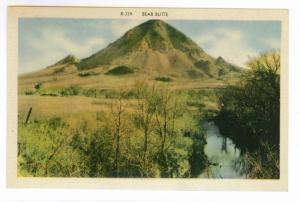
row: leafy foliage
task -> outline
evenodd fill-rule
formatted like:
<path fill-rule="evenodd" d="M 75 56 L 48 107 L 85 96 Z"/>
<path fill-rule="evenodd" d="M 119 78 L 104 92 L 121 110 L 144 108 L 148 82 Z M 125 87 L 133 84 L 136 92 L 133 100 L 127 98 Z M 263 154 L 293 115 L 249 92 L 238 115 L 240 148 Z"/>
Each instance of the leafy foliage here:
<path fill-rule="evenodd" d="M 208 160 L 206 155 L 205 154 L 203 149 L 200 148 L 202 148 L 207 144 L 206 139 L 204 136 L 204 134 L 199 131 L 189 131 L 185 134 L 191 137 L 193 141 L 192 148 L 192 153 L 189 158 L 189 162 L 191 167 L 191 171 L 190 174 L 192 177 L 196 177 L 201 174 L 203 170 L 207 167 Z"/>
<path fill-rule="evenodd" d="M 220 106 L 221 110 L 219 115 L 216 120 L 223 134 L 230 137 L 243 152 L 248 160 L 246 167 L 246 171 L 251 177 L 264 178 L 279 178 L 279 152 L 280 100 L 280 78 L 279 74 L 280 64 L 280 56 L 277 52 L 264 54 L 261 57 L 252 59 L 247 63 L 251 70 L 244 74 L 243 78 L 240 84 L 236 86 L 231 86 L 226 89 L 220 99 Z M 268 174 L 262 172 L 268 171 Z"/>
<path fill-rule="evenodd" d="M 160 77 L 156 77 L 155 80 L 158 81 L 166 82 L 170 82 L 173 80 L 169 77 L 162 76 Z"/>
<path fill-rule="evenodd" d="M 37 92 L 38 92 L 42 89 L 42 85 L 43 86 L 41 82 L 39 82 L 35 84 L 34 87 L 36 91 Z"/>
<path fill-rule="evenodd" d="M 74 96 L 78 95 L 80 91 L 80 87 L 76 85 L 71 85 L 71 86 L 61 91 L 61 95 L 64 96 Z"/>
<path fill-rule="evenodd" d="M 71 146 L 69 145 L 70 139 L 70 131 L 68 130 L 68 126 L 64 121 L 59 118 L 53 118 L 47 121 L 39 121 L 29 122 L 27 125 L 19 122 L 18 137 L 18 163 L 19 170 L 21 175 L 38 176 L 78 176 L 77 172 L 78 167 L 80 167 L 80 163 L 78 158 L 78 154 L 74 153 Z"/>
<path fill-rule="evenodd" d="M 152 86 L 142 82 L 136 84 L 134 88 L 130 90 L 135 96 L 137 104 L 134 111 L 129 109 L 127 100 L 128 90 L 120 90 L 116 92 L 116 98 L 112 100 L 109 112 L 97 113 L 98 128 L 90 128 L 87 123 L 83 122 L 76 127 L 72 127 L 60 118 L 53 118 L 39 121 L 35 120 L 25 124 L 19 121 L 18 142 L 18 170 L 20 176 L 45 176 L 118 177 L 196 177 L 207 163 L 204 151 L 205 141 L 205 136 L 196 128 L 192 131 L 182 128 L 180 121 L 185 111 L 184 105 L 185 101 L 180 99 L 174 92 L 162 87 Z M 65 95 L 76 95 L 81 91 L 74 87 L 70 87 Z"/>
<path fill-rule="evenodd" d="M 110 75 L 122 75 L 134 73 L 134 70 L 128 67 L 129 66 L 122 65 L 120 66 L 114 67 L 114 68 L 106 72 L 105 74 Z"/>

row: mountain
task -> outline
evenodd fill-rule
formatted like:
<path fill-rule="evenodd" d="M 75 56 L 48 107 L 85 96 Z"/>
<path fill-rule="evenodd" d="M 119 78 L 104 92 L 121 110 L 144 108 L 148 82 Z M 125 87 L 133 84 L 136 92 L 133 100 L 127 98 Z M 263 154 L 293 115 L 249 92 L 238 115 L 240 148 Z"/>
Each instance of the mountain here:
<path fill-rule="evenodd" d="M 220 57 L 216 59 L 208 54 L 191 39 L 181 32 L 170 25 L 160 20 L 150 20 L 137 26 L 127 32 L 120 38 L 103 49 L 87 58 L 82 59 L 77 65 L 79 70 L 84 70 L 91 69 L 103 66 L 111 66 L 124 65 L 133 69 L 137 72 L 154 76 L 167 75 L 177 77 L 202 78 L 206 77 L 210 78 L 223 76 L 229 73 L 235 72 L 239 72 L 241 69 L 227 62 L 222 58 Z"/>
<path fill-rule="evenodd" d="M 147 81 L 167 82 L 173 88 L 187 89 L 192 88 L 221 87 L 237 80 L 238 76 L 242 69 L 225 61 L 222 57 L 214 58 L 208 54 L 191 39 L 181 32 L 170 25 L 160 20 L 150 20 L 135 27 L 126 32 L 123 36 L 103 49 L 88 57 L 80 60 L 73 55 L 68 55 L 52 65 L 34 72 L 19 75 L 18 83 L 20 91 L 34 90 L 35 83 L 42 83 L 44 89 L 53 88 L 64 88 L 70 86 L 79 86 L 85 88 L 108 89 L 133 85 L 138 78 Z"/>

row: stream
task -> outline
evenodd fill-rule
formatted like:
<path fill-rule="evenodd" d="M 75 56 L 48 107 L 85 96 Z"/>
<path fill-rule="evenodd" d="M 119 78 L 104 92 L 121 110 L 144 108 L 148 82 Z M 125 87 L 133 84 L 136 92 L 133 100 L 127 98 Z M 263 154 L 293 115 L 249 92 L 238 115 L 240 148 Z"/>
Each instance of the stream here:
<path fill-rule="evenodd" d="M 208 157 L 208 159 L 211 164 L 199 177 L 202 178 L 227 178 L 236 179 L 245 178 L 245 176 L 241 174 L 235 166 L 238 161 L 240 154 L 240 149 L 236 148 L 232 140 L 221 135 L 219 129 L 215 123 L 211 121 L 204 121 L 201 123 L 201 127 L 204 131 L 207 137 L 207 144 L 205 148 L 205 152 Z"/>

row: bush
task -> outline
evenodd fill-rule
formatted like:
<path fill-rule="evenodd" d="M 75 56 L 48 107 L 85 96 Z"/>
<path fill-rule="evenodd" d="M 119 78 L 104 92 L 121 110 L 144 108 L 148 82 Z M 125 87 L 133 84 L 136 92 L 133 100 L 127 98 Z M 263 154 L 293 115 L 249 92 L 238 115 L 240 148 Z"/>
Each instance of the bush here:
<path fill-rule="evenodd" d="M 71 141 L 71 145 L 74 151 L 77 151 L 80 155 L 83 166 L 86 170 L 81 170 L 81 175 L 85 176 L 94 177 L 105 177 L 112 176 L 113 156 L 113 140 L 110 135 L 109 131 L 105 128 L 98 129 L 94 132 L 89 131 L 85 128 L 81 128 L 80 130 L 77 130 Z"/>
<path fill-rule="evenodd" d="M 25 95 L 34 95 L 36 93 L 33 91 L 25 91 Z"/>
<path fill-rule="evenodd" d="M 39 82 L 35 84 L 34 87 L 36 91 L 40 91 L 42 87 L 42 83 L 40 82 Z"/>
<path fill-rule="evenodd" d="M 168 142 L 169 146 L 165 151 L 164 156 L 160 156 L 160 168 L 161 172 L 160 173 L 161 177 L 188 177 L 191 169 L 189 158 L 191 154 L 191 150 L 193 143 L 192 139 L 188 137 L 184 137 L 182 134 L 178 134 L 177 136 L 169 139 Z"/>
<path fill-rule="evenodd" d="M 92 71 L 88 71 L 86 72 L 82 72 L 78 73 L 78 76 L 82 77 L 95 76 L 99 74 Z"/>
<path fill-rule="evenodd" d="M 79 176 L 74 172 L 80 168 L 80 157 L 72 149 L 69 145 L 70 138 L 69 127 L 61 118 L 53 118 L 48 120 L 30 122 L 26 124 L 19 122 L 18 131 L 18 172 L 23 176 L 53 176 L 58 177 L 71 176 Z"/>
<path fill-rule="evenodd" d="M 168 77 L 163 76 L 161 77 L 156 77 L 155 79 L 156 81 L 169 82 L 174 81 L 172 79 Z"/>
<path fill-rule="evenodd" d="M 190 136 L 193 141 L 192 148 L 191 146 L 192 150 L 189 159 L 190 169 L 190 173 L 191 177 L 196 177 L 200 175 L 208 165 L 208 160 L 204 150 L 205 145 L 207 144 L 205 136 L 201 131 L 189 131 Z"/>
<path fill-rule="evenodd" d="M 81 90 L 81 88 L 80 87 L 75 85 L 71 85 L 70 87 L 64 89 L 59 93 L 63 96 L 74 96 L 79 95 L 79 94 Z"/>
<path fill-rule="evenodd" d="M 104 74 L 109 75 L 121 75 L 130 74 L 134 73 L 134 70 L 128 67 L 129 66 L 122 65 L 120 66 L 114 67 L 114 68 L 109 70 Z"/>
<path fill-rule="evenodd" d="M 201 68 L 205 68 L 203 69 L 208 68 L 209 68 L 210 64 L 211 63 L 207 60 L 200 60 L 194 63 L 196 67 Z"/>

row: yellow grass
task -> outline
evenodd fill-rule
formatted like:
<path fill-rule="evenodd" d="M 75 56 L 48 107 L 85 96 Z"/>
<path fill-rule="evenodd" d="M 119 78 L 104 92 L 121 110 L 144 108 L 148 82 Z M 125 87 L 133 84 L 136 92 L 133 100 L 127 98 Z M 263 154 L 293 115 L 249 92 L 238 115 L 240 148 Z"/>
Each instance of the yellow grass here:
<path fill-rule="evenodd" d="M 61 66 L 46 68 L 37 72 L 19 76 L 19 92 L 34 91 L 34 85 L 39 82 L 43 82 L 42 87 L 44 90 L 55 88 L 66 88 L 72 85 L 77 85 L 82 88 L 103 89 L 112 89 L 127 88 L 129 89 L 139 80 L 150 83 L 156 82 L 159 85 L 164 85 L 168 88 L 177 90 L 215 88 L 220 88 L 236 81 L 232 79 L 227 81 L 211 79 L 189 79 L 182 77 L 172 77 L 173 81 L 171 82 L 165 82 L 155 81 L 155 77 L 148 75 L 138 74 L 118 76 L 105 75 L 103 72 L 108 66 L 96 68 L 88 71 L 92 71 L 97 74 L 85 77 L 78 76 L 78 71 L 74 65 L 68 66 L 59 65 Z M 18 112 L 20 122 L 25 120 L 30 107 L 34 107 L 30 119 L 41 119 L 53 117 L 61 117 L 65 120 L 74 125 L 84 121 L 88 123 L 92 126 L 96 124 L 97 112 L 109 112 L 113 99 L 103 99 L 80 96 L 61 97 L 41 96 L 33 96 L 35 95 L 26 96 L 21 93 L 18 99 Z M 136 100 L 129 99 L 125 101 L 129 110 L 134 110 Z M 208 100 L 203 100 L 207 107 L 211 109 L 217 109 L 217 104 Z M 63 73 L 55 73 L 56 69 L 64 68 Z M 190 111 L 196 111 L 199 109 L 191 107 Z"/>
<path fill-rule="evenodd" d="M 103 71 L 109 67 L 101 67 L 90 70 L 95 73 L 99 73 L 98 75 L 94 75 L 83 77 L 78 76 L 78 72 L 79 73 L 74 65 L 70 66 L 60 66 L 48 68 L 32 73 L 25 75 L 21 75 L 19 78 L 19 91 L 22 92 L 26 91 L 34 90 L 34 85 L 39 82 L 43 83 L 43 89 L 59 88 L 63 88 L 68 87 L 72 85 L 77 85 L 83 88 L 108 89 L 116 89 L 121 87 L 124 88 L 129 88 L 138 80 L 149 82 L 155 82 L 166 85 L 172 89 L 188 89 L 211 88 L 217 88 L 222 87 L 235 82 L 235 79 L 227 79 L 226 81 L 213 79 L 193 79 L 182 77 L 179 75 L 172 77 L 173 82 L 163 82 L 155 81 L 155 76 L 147 74 L 140 73 L 136 73 L 129 75 L 118 76 L 108 75 L 103 74 Z M 64 72 L 60 73 L 54 73 L 56 69 L 62 68 L 64 67 Z"/>
<path fill-rule="evenodd" d="M 75 126 L 83 122 L 87 122 L 91 127 L 95 126 L 96 122 L 97 112 L 109 112 L 111 105 L 115 100 L 109 99 L 100 99 L 80 96 L 64 97 L 38 96 L 19 96 L 18 101 L 18 115 L 20 121 L 25 121 L 28 112 L 31 106 L 33 109 L 30 118 L 30 120 L 38 119 L 36 120 L 54 117 L 60 117 L 67 121 L 70 124 Z M 134 105 L 135 100 L 126 100 L 126 104 L 131 110 Z"/>

